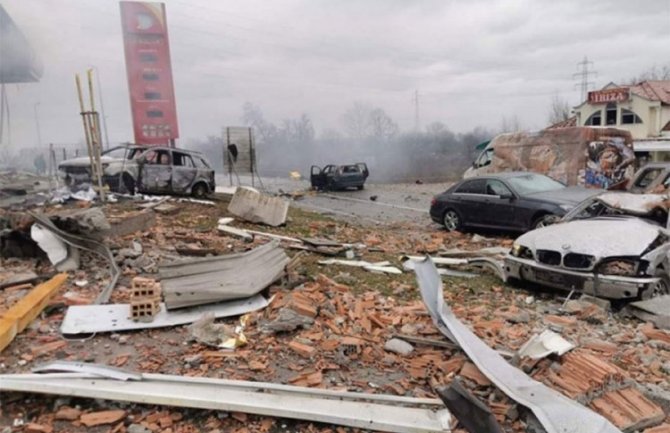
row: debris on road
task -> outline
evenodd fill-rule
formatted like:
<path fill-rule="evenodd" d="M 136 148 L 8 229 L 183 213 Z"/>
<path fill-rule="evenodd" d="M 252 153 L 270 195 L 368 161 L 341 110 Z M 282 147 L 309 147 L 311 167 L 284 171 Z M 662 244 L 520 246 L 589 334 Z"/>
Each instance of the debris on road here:
<path fill-rule="evenodd" d="M 272 197 L 244 187 L 238 187 L 228 207 L 228 211 L 234 215 L 253 223 L 260 223 L 275 227 L 279 226 L 285 223 L 287 218 L 289 205 L 287 201 L 277 197 Z"/>
<path fill-rule="evenodd" d="M 371 272 L 393 274 L 402 274 L 401 270 L 391 265 L 390 261 L 385 261 L 372 263 L 365 261 L 334 259 L 320 260 L 319 265 L 337 265 L 359 267 Z"/>

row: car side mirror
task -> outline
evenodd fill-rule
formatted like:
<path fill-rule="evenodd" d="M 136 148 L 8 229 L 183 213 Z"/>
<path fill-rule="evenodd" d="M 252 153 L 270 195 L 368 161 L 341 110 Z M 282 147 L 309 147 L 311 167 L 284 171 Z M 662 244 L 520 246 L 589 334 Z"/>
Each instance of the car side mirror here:
<path fill-rule="evenodd" d="M 502 199 L 510 200 L 511 201 L 515 198 L 513 194 L 509 193 L 504 193 L 506 194 L 501 194 L 499 197 Z"/>

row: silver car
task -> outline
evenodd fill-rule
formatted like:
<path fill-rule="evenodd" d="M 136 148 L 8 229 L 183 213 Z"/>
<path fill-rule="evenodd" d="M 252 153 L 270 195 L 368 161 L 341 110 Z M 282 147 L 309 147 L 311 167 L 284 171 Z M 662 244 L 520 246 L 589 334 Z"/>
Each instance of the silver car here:
<path fill-rule="evenodd" d="M 166 147 L 122 146 L 103 153 L 101 160 L 103 171 L 103 181 L 112 191 L 155 194 L 183 194 L 203 198 L 215 190 L 215 174 L 206 158 L 198 152 Z M 88 157 L 65 160 L 59 164 L 59 171 L 66 184 L 71 185 L 91 181 L 90 162 Z"/>
<path fill-rule="evenodd" d="M 559 223 L 529 232 L 516 239 L 512 249 L 505 259 L 505 268 L 508 278 L 529 281 L 549 287 L 586 293 L 596 296 L 615 299 L 640 298 L 646 299 L 657 295 L 670 294 L 670 261 L 668 255 L 670 251 L 670 233 L 667 229 L 669 196 L 654 194 L 636 194 L 621 192 L 608 192 L 586 200 L 565 216 Z"/>

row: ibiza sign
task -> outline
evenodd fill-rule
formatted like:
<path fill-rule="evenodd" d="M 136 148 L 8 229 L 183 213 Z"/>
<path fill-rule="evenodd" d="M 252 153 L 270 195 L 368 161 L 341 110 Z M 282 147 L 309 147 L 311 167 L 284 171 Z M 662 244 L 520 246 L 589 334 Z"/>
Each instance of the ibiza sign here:
<path fill-rule="evenodd" d="M 612 103 L 626 102 L 630 97 L 630 90 L 627 88 L 614 88 L 610 89 L 596 91 L 592 91 L 588 93 L 588 102 L 592 104 Z"/>

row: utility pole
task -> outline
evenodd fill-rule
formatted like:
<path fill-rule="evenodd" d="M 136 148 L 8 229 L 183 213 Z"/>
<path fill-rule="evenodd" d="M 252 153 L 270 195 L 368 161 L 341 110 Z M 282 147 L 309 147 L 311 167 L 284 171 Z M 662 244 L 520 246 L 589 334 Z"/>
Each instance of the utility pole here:
<path fill-rule="evenodd" d="M 418 90 L 415 90 L 414 96 L 415 110 L 415 130 L 418 132 L 420 129 L 420 122 L 419 101 L 419 94 Z"/>
<path fill-rule="evenodd" d="M 39 121 L 38 111 L 38 107 L 40 104 L 39 102 L 34 104 L 34 112 L 36 125 L 36 129 L 38 141 L 38 145 L 41 149 L 42 140 L 41 137 L 41 133 Z"/>
<path fill-rule="evenodd" d="M 100 106 L 102 118 L 102 125 L 104 130 L 105 144 L 105 149 L 109 149 L 109 144 L 108 131 L 106 122 L 106 118 L 104 106 L 103 95 L 102 89 L 100 81 L 100 74 L 98 69 L 95 65 L 91 67 L 95 70 L 95 74 L 98 87 L 98 92 L 100 99 Z"/>
<path fill-rule="evenodd" d="M 575 87 L 579 86 L 581 93 L 581 102 L 585 101 L 588 93 L 589 88 L 595 85 L 594 81 L 589 81 L 589 78 L 592 74 L 594 78 L 597 77 L 597 72 L 592 69 L 594 63 L 588 60 L 586 55 L 581 62 L 577 63 L 578 72 L 572 75 L 574 79 L 578 79 L 581 81 L 575 84 Z"/>

